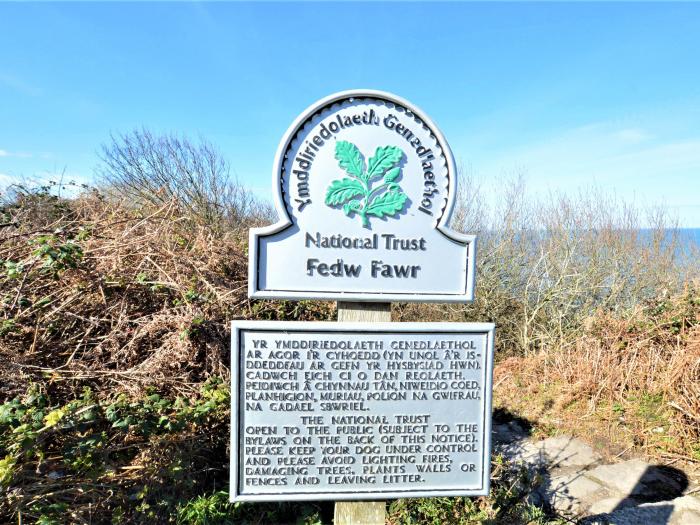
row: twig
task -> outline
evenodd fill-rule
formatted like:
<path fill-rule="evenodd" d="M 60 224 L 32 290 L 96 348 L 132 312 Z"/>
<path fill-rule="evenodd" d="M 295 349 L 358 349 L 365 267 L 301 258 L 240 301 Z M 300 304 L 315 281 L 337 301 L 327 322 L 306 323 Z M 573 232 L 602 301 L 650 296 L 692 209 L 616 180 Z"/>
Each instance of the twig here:
<path fill-rule="evenodd" d="M 699 417 L 695 416 L 684 409 L 679 405 L 672 401 L 667 403 L 669 404 L 668 405 L 677 410 L 681 412 L 690 418 L 696 421 L 700 421 Z"/>
<path fill-rule="evenodd" d="M 72 361 L 75 355 L 85 340 L 89 335 L 92 331 L 95 325 L 91 325 L 85 332 L 85 333 L 81 339 L 78 343 L 73 351 L 67 360 L 63 367 L 67 367 Z"/>
<path fill-rule="evenodd" d="M 41 318 L 39 315 L 36 320 L 32 343 L 28 353 L 33 354 L 35 350 L 38 338 L 38 331 L 40 323 Z"/>
<path fill-rule="evenodd" d="M 618 454 L 614 456 L 614 459 L 617 459 L 624 455 L 627 452 L 633 448 L 634 448 L 634 445 L 633 445 L 631 446 L 630 446 Z"/>

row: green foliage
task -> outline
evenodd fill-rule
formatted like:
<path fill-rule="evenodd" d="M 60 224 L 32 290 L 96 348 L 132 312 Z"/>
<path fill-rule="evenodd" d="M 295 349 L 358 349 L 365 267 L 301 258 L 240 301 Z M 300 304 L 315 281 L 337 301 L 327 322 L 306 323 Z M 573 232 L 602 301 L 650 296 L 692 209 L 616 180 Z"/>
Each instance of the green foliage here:
<path fill-rule="evenodd" d="M 692 447 L 690 452 L 692 457 L 698 462 L 700 462 L 700 444 L 699 444 Z"/>
<path fill-rule="evenodd" d="M 158 193 L 161 183 L 124 206 L 92 198 L 64 199 L 46 194 L 26 194 L 0 212 L 13 231 L 0 250 L 0 298 L 6 313 L 0 321 L 0 496 L 0 522 L 44 523 L 88 522 L 97 523 L 320 523 L 332 514 L 326 504 L 229 504 L 227 500 L 230 392 L 226 381 L 206 377 L 225 372 L 228 362 L 226 323 L 231 319 L 328 320 L 335 318 L 334 303 L 314 301 L 249 301 L 245 294 L 247 245 L 232 229 L 246 230 L 253 219 L 225 211 L 225 228 L 210 228 L 206 201 L 199 209 L 200 221 L 188 215 L 175 194 Z M 463 230 L 479 234 L 478 271 L 481 292 L 474 304 L 461 308 L 432 305 L 393 306 L 400 320 L 498 320 L 500 350 L 523 353 L 560 340 L 568 342 L 586 326 L 582 320 L 598 307 L 608 312 L 627 312 L 626 305 L 645 307 L 650 314 L 631 328 L 641 338 L 682 343 L 696 328 L 700 295 L 695 290 L 680 307 L 663 289 L 675 290 L 663 253 L 641 252 L 613 226 L 597 225 L 584 215 L 565 218 L 567 206 L 543 209 L 544 223 L 527 216 L 517 219 L 518 201 L 504 202 L 504 221 Z M 389 523 L 546 523 L 547 513 L 526 503 L 532 483 L 515 469 L 496 460 L 490 498 L 443 498 L 392 502 Z M 330 186 L 330 204 L 352 216 L 387 217 L 399 214 L 408 201 L 399 187 L 402 172 L 399 151 L 379 148 L 367 163 L 357 148 L 346 142 L 336 154 L 343 171 Z M 623 395 L 615 415 L 644 420 L 646 428 L 681 428 L 695 447 L 686 453 L 699 458 L 695 428 L 666 406 L 671 399 L 690 414 L 697 414 L 697 398 L 667 395 L 630 400 L 630 389 L 614 388 Z M 691 356 L 679 366 L 677 389 L 695 383 Z M 623 339 L 615 349 L 616 358 L 631 354 L 632 344 Z M 585 213 L 599 213 L 594 201 L 583 206 Z M 157 207 L 138 207 L 153 194 Z M 466 208 L 478 218 L 489 216 L 471 205 Z M 654 435 L 657 444 L 666 439 L 665 430 Z M 662 297 L 646 304 L 642 297 Z"/>
<path fill-rule="evenodd" d="M 18 330 L 18 326 L 16 324 L 15 320 L 10 318 L 11 319 L 4 319 L 0 321 L 0 337 L 3 337 L 14 332 Z"/>
<path fill-rule="evenodd" d="M 24 270 L 23 264 L 11 261 L 7 260 L 9 261 L 4 261 L 4 266 L 7 279 L 15 279 L 19 278 L 22 274 Z"/>
<path fill-rule="evenodd" d="M 229 502 L 229 494 L 225 491 L 218 491 L 210 494 L 200 495 L 184 503 L 178 504 L 175 521 L 179 525 L 216 525 L 266 523 L 279 523 L 301 525 L 323 525 L 318 507 L 312 504 L 270 503 L 250 504 Z"/>
<path fill-rule="evenodd" d="M 10 485 L 14 472 L 14 468 L 16 464 L 17 458 L 11 455 L 7 455 L 2 459 L 0 459 L 0 487 L 5 487 Z"/>
<path fill-rule="evenodd" d="M 505 524 L 514 525 L 545 525 L 565 522 L 555 520 L 541 509 L 528 503 L 528 497 L 537 480 L 529 475 L 527 468 L 507 463 L 502 456 L 495 456 L 492 461 L 491 496 L 477 498 L 459 497 L 417 498 L 396 500 L 390 504 L 387 523 L 399 525 L 441 525 L 445 524 L 464 525 L 488 524 L 493 525 Z"/>
<path fill-rule="evenodd" d="M 83 250 L 79 245 L 71 240 L 64 242 L 54 235 L 43 235 L 31 241 L 35 246 L 32 255 L 39 259 L 43 264 L 42 268 L 56 276 L 60 272 L 70 268 L 76 268 L 83 255 Z"/>
<path fill-rule="evenodd" d="M 219 491 L 209 495 L 201 495 L 187 502 L 183 505 L 179 505 L 177 509 L 177 516 L 176 523 L 184 525 L 216 525 L 220 524 L 231 523 L 230 518 L 239 504 L 228 503 L 228 493 L 224 491 Z"/>
<path fill-rule="evenodd" d="M 204 323 L 204 319 L 201 317 L 194 317 L 191 321 L 189 326 L 183 330 L 180 337 L 184 339 L 187 338 L 189 339 L 197 337 L 200 331 L 202 326 Z"/>
<path fill-rule="evenodd" d="M 152 391 L 140 399 L 129 399 L 123 395 L 111 400 L 98 401 L 90 389 L 85 389 L 80 397 L 57 407 L 37 386 L 31 386 L 25 395 L 0 404 L 0 450 L 6 451 L 6 455 L 0 458 L 0 485 L 5 489 L 27 487 L 41 491 L 43 480 L 37 483 L 34 472 L 39 468 L 61 479 L 66 478 L 67 491 L 85 492 L 80 486 L 70 487 L 81 479 L 109 483 L 116 469 L 129 465 L 144 443 L 161 441 L 166 444 L 182 433 L 192 435 L 201 432 L 206 436 L 229 417 L 230 397 L 228 384 L 219 378 L 212 378 L 203 384 L 198 396 L 191 398 L 178 397 L 171 399 Z M 184 449 L 168 455 L 159 476 L 174 486 L 170 493 L 144 487 L 134 496 L 138 502 L 130 507 L 119 507 L 147 518 L 173 513 L 179 498 L 176 487 L 186 490 L 196 488 L 182 467 L 190 462 L 178 456 Z M 61 500 L 53 501 L 49 493 L 42 503 L 24 508 L 23 512 L 45 523 L 62 522 L 59 510 Z M 216 432 L 223 444 L 227 442 L 224 429 Z M 0 517 L 4 503 L 0 498 Z"/>
<path fill-rule="evenodd" d="M 332 303 L 306 300 L 300 301 L 256 301 L 251 304 L 251 317 L 262 320 L 297 320 L 301 321 L 314 320 L 333 320 L 335 313 Z"/>
<path fill-rule="evenodd" d="M 110 423 L 112 428 L 130 432 L 145 437 L 180 431 L 192 424 L 202 424 L 207 419 L 213 417 L 222 417 L 229 408 L 230 398 L 230 388 L 218 378 L 213 378 L 202 386 L 201 397 L 194 403 L 185 398 L 179 397 L 174 400 L 167 399 L 154 392 L 137 401 L 130 401 L 123 395 L 118 397 L 116 401 L 106 406 L 104 410 L 106 420 Z"/>
<path fill-rule="evenodd" d="M 36 521 L 37 525 L 60 525 L 65 523 L 66 513 L 69 509 L 69 505 L 65 503 L 55 503 L 51 504 L 38 504 L 32 505 L 31 510 L 34 513 L 39 514 Z"/>
<path fill-rule="evenodd" d="M 211 491 L 209 483 L 202 483 L 193 472 L 219 470 L 222 479 L 226 478 L 225 450 L 228 443 L 227 421 L 229 416 L 230 396 L 228 383 L 214 376 L 203 384 L 197 396 L 169 398 L 152 390 L 137 400 L 121 395 L 114 399 L 97 400 L 90 389 L 84 389 L 80 397 L 58 406 L 37 386 L 31 385 L 24 395 L 0 404 L 0 449 L 8 452 L 0 461 L 0 520 L 10 520 L 9 508 L 15 513 L 19 511 L 27 523 L 66 523 L 66 517 L 87 500 L 103 518 L 102 522 L 117 524 L 135 522 L 197 524 L 256 523 L 297 523 L 301 525 L 321 525 L 320 509 L 313 504 L 229 504 L 227 491 Z M 115 485 L 117 472 L 137 468 L 142 474 L 132 481 L 128 478 Z M 33 495 L 22 502 L 10 502 L 9 495 L 17 491 Z M 139 456 L 139 451 L 150 451 L 149 459 Z M 60 491 L 53 480 L 60 480 Z"/>
<path fill-rule="evenodd" d="M 649 424 L 656 425 L 668 425 L 666 405 L 662 394 L 642 393 L 640 396 L 630 399 L 635 406 L 636 414 Z"/>

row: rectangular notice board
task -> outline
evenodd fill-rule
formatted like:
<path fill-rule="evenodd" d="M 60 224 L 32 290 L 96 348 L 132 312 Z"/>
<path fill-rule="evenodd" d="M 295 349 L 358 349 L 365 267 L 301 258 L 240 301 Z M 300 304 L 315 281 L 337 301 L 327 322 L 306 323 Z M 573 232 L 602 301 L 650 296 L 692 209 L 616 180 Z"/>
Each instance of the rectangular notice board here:
<path fill-rule="evenodd" d="M 435 496 L 472 496 L 489 494 L 492 377 L 494 325 L 489 323 L 346 323 L 233 321 L 232 326 L 231 501 L 334 500 L 356 500 Z"/>

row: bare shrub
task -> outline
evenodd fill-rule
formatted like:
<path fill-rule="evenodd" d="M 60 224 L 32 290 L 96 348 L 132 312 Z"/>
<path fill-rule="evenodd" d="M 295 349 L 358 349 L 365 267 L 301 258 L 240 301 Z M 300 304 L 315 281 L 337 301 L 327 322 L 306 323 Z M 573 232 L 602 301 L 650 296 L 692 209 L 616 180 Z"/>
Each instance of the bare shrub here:
<path fill-rule="evenodd" d="M 259 199 L 249 190 L 240 184 L 232 174 L 229 164 L 212 144 L 203 139 L 196 143 L 187 138 L 170 135 L 154 135 L 145 128 L 120 135 L 113 135 L 111 143 L 103 145 L 100 156 L 102 163 L 96 171 L 106 191 L 137 208 L 147 206 L 158 208 L 173 202 L 189 217 L 200 223 L 219 229 L 246 228 L 253 224 L 272 222 L 274 215 L 271 205 Z"/>
<path fill-rule="evenodd" d="M 549 347 L 535 354 L 506 359 L 495 369 L 495 381 L 499 385 L 496 396 L 508 399 L 529 397 L 528 407 L 518 407 L 527 418 L 545 411 L 563 427 L 564 432 L 578 433 L 582 424 L 587 420 L 599 434 L 627 436 L 648 455 L 698 462 L 700 458 L 698 446 L 700 430 L 700 282 L 687 284 L 683 293 L 666 298 L 641 303 L 625 313 L 599 310 L 584 320 L 581 333 L 558 347 Z M 554 390 L 557 398 L 549 409 L 536 401 L 547 397 Z"/>
<path fill-rule="evenodd" d="M 396 310 L 405 319 L 496 322 L 496 344 L 500 359 L 494 373 L 496 403 L 505 399 L 508 409 L 535 419 L 552 418 L 559 430 L 576 434 L 587 431 L 632 436 L 633 443 L 652 456 L 697 461 L 700 432 L 700 297 L 697 260 L 698 248 L 681 237 L 677 222 L 662 208 L 642 209 L 593 187 L 572 195 L 556 194 L 529 196 L 522 178 L 500 184 L 501 191 L 490 205 L 479 187 L 466 178 L 467 193 L 457 203 L 453 226 L 478 236 L 475 302 L 469 305 L 401 305 Z"/>
<path fill-rule="evenodd" d="M 73 181 L 64 182 L 60 181 L 37 181 L 29 179 L 21 179 L 20 181 L 9 185 L 0 192 L 0 228 L 18 228 L 22 225 L 30 224 L 36 228 L 47 228 L 57 221 L 75 218 L 75 214 L 65 197 L 90 193 L 98 195 L 95 189 L 85 184 L 79 184 Z"/>
<path fill-rule="evenodd" d="M 452 225 L 456 230 L 477 234 L 476 294 L 471 305 L 401 305 L 396 310 L 401 319 L 469 321 L 496 321 L 498 330 L 497 347 L 501 353 L 520 354 L 563 344 L 582 333 L 584 320 L 595 311 L 628 312 L 645 300 L 666 297 L 681 290 L 693 269 L 682 264 L 677 225 L 661 208 L 642 210 L 595 188 L 582 191 L 573 196 L 560 194 L 532 197 L 528 195 L 524 179 L 518 177 L 499 183 L 500 193 L 491 202 L 470 176 L 462 175 Z"/>
<path fill-rule="evenodd" d="M 61 378 L 67 388 L 75 388 L 70 382 L 104 385 L 134 393 L 151 384 L 165 390 L 195 388 L 209 376 L 228 377 L 228 320 L 239 318 L 305 318 L 328 315 L 328 304 L 252 302 L 247 298 L 247 259 L 244 240 L 237 233 L 217 234 L 206 224 L 183 231 L 180 224 L 189 217 L 171 201 L 147 212 L 89 194 L 74 199 L 57 201 L 57 218 L 47 223 L 52 214 L 32 212 L 31 206 L 46 207 L 44 200 L 30 199 L 17 208 L 6 208 L 11 222 L 19 224 L 10 231 L 0 231 L 0 294 L 4 301 L 0 324 L 0 371 L 8 373 L 0 388 L 0 402 L 24 388 L 29 378 L 40 382 L 47 372 Z M 17 221 L 37 216 L 37 222 Z"/>

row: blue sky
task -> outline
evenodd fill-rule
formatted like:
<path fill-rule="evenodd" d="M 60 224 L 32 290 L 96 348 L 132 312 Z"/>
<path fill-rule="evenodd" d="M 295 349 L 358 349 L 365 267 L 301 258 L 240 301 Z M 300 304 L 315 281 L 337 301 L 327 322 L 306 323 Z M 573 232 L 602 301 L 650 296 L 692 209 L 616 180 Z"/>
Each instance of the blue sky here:
<path fill-rule="evenodd" d="M 383 89 L 408 99 L 428 113 L 443 131 L 457 159 L 486 190 L 517 173 L 524 173 L 530 192 L 566 191 L 595 186 L 642 205 L 663 204 L 676 214 L 684 227 L 700 227 L 700 3 L 350 3 L 4 3 L 0 4 L 0 184 L 23 177 L 48 180 L 65 171 L 65 178 L 89 181 L 98 162 L 97 151 L 110 135 L 144 126 L 156 132 L 174 132 L 207 138 L 219 147 L 244 183 L 269 196 L 270 172 L 277 143 L 295 116 L 316 100 L 334 92 L 352 88 Z"/>

